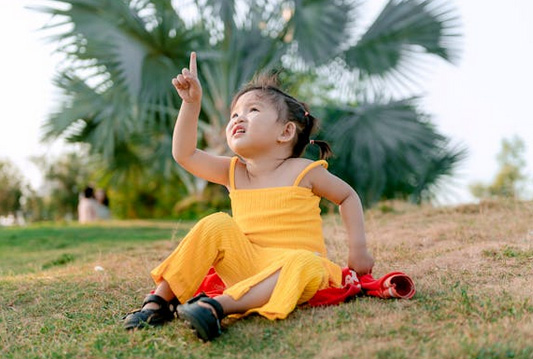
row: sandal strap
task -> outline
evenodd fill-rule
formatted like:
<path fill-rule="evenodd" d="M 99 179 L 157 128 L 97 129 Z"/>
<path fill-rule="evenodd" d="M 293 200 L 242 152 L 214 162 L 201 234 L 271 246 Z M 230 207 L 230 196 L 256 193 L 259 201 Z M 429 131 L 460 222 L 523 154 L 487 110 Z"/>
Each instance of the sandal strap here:
<path fill-rule="evenodd" d="M 159 305 L 161 309 L 168 308 L 169 304 L 169 302 L 160 296 L 155 294 L 149 294 L 144 300 L 142 307 L 149 303 L 154 303 L 159 304 Z"/>
<path fill-rule="evenodd" d="M 201 302 L 206 303 L 212 306 L 215 310 L 217 314 L 217 318 L 220 322 L 225 316 L 223 308 L 220 303 L 216 300 L 212 298 L 208 297 L 203 297 L 198 300 Z"/>
<path fill-rule="evenodd" d="M 178 306 L 181 304 L 177 297 L 175 297 L 169 301 L 169 309 L 172 313 L 176 313 L 177 311 Z"/>
<path fill-rule="evenodd" d="M 201 292 L 201 293 L 191 298 L 185 303 L 190 304 L 191 304 L 196 302 L 203 298 L 209 298 L 205 292 Z"/>
<path fill-rule="evenodd" d="M 195 330 L 198 337 L 205 341 L 209 341 L 221 335 L 221 320 L 224 316 L 222 306 L 215 300 L 209 297 L 204 293 L 202 293 L 192 298 L 185 304 L 180 306 L 178 312 L 180 317 L 188 321 Z M 198 304 L 203 303 L 207 304 L 206 306 Z M 208 305 L 211 308 L 207 308 Z"/>

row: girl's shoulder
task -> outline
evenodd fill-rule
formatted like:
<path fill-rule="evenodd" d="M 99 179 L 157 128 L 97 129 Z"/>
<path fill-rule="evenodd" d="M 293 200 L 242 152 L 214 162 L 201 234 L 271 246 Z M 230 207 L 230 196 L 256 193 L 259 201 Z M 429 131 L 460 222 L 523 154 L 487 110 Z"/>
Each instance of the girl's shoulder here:
<path fill-rule="evenodd" d="M 316 168 L 316 167 L 327 168 L 327 162 L 320 160 L 313 160 L 305 158 L 289 158 L 286 162 L 287 166 L 292 167 L 300 171 L 297 172 L 299 172 L 303 171 L 309 167 Z M 318 163 L 314 166 L 310 166 L 315 163 Z"/>
<path fill-rule="evenodd" d="M 302 157 L 298 158 L 288 158 L 286 161 L 287 164 L 291 166 L 296 166 L 305 168 L 306 167 L 315 161 L 305 158 L 300 158 Z"/>
<path fill-rule="evenodd" d="M 314 161 L 309 159 L 303 158 L 292 158 L 287 160 L 287 166 L 291 168 L 291 172 L 295 179 L 294 184 L 299 186 L 304 187 L 312 188 L 313 176 L 315 176 L 317 172 L 320 172 L 326 170 L 322 163 L 318 164 L 319 161 Z M 312 166 L 315 162 L 318 165 Z"/>

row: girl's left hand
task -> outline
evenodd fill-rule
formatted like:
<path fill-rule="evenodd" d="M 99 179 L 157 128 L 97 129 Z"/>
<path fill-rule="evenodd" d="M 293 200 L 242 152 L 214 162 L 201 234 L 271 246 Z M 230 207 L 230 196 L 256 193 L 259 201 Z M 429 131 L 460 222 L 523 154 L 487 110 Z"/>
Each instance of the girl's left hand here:
<path fill-rule="evenodd" d="M 362 275 L 366 274 L 371 273 L 372 269 L 374 265 L 374 260 L 372 256 L 366 248 L 358 250 L 356 253 L 350 254 L 348 263 L 348 267 L 356 271 L 357 275 Z"/>

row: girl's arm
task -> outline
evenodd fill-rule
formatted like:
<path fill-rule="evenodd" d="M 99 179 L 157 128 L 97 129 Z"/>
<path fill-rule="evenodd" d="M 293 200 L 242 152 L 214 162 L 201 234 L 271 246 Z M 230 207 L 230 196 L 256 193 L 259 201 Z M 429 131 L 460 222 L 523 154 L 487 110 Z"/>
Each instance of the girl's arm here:
<path fill-rule="evenodd" d="M 230 157 L 218 156 L 212 155 L 196 148 L 197 142 L 197 134 L 198 118 L 201 110 L 202 90 L 197 74 L 196 53 L 192 52 L 190 58 L 190 69 L 183 68 L 182 73 L 172 79 L 172 83 L 183 100 L 173 132 L 172 154 L 175 160 L 186 170 L 196 176 L 212 182 L 228 186 L 228 177 L 230 161 Z"/>
<path fill-rule="evenodd" d="M 323 167 L 317 167 L 309 172 L 308 176 L 314 193 L 319 196 L 325 198 L 338 205 L 344 225 L 347 231 L 349 252 L 348 257 L 348 267 L 355 270 L 360 275 L 370 273 L 374 264 L 374 260 L 367 249 L 365 233 L 363 211 L 360 199 L 354 189 L 345 182 L 332 174 Z"/>

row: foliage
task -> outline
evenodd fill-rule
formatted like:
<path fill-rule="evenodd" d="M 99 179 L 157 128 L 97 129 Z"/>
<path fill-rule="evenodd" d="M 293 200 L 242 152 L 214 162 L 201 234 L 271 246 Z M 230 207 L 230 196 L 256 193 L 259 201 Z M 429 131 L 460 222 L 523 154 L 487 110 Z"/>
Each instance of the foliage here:
<path fill-rule="evenodd" d="M 194 219 L 229 207 L 228 199 L 219 186 L 208 186 L 209 194 L 205 197 L 197 198 L 188 194 L 185 187 L 178 176 L 174 174 L 166 178 L 157 174 L 150 177 L 141 176 L 133 177 L 129 181 L 124 181 L 124 185 L 119 187 L 111 187 L 110 196 L 112 200 L 111 207 L 115 218 L 174 218 L 178 216 L 182 219 Z M 209 203 L 204 199 L 209 197 Z"/>
<path fill-rule="evenodd" d="M 487 185 L 480 183 L 471 184 L 471 193 L 477 198 L 482 199 L 493 197 L 502 197 L 518 199 L 522 196 L 523 185 L 527 177 L 523 170 L 526 168 L 526 162 L 524 156 L 526 149 L 524 141 L 517 135 L 510 139 L 502 139 L 501 149 L 497 156 L 497 160 L 499 165 L 499 170 L 491 184 Z"/>
<path fill-rule="evenodd" d="M 447 140 L 428 124 L 426 117 L 417 111 L 413 99 L 395 98 L 417 83 L 422 64 L 420 60 L 432 55 L 448 61 L 457 60 L 458 17 L 449 3 L 437 0 L 390 0 L 368 29 L 360 26 L 363 2 L 347 0 L 282 1 L 212 1 L 172 2 L 168 0 L 54 0 L 36 9 L 52 15 L 50 39 L 56 42 L 58 51 L 66 56 L 65 63 L 56 76 L 55 83 L 65 94 L 63 101 L 46 123 L 46 138 L 51 139 L 62 137 L 72 142 L 89 144 L 92 152 L 100 155 L 117 188 L 124 186 L 134 172 L 136 176 L 169 178 L 178 175 L 189 199 L 204 199 L 206 184 L 192 177 L 174 164 L 170 155 L 172 130 L 180 99 L 170 86 L 170 79 L 186 65 L 191 49 L 198 52 L 200 76 L 204 89 L 199 145 L 212 153 L 229 154 L 223 133 L 228 116 L 228 107 L 234 93 L 258 71 L 276 70 L 285 75 L 295 95 L 309 96 L 314 111 L 326 113 L 328 126 L 346 129 L 324 133 L 337 147 L 339 173 L 350 173 L 355 168 L 360 175 L 345 178 L 361 193 L 366 205 L 384 198 L 407 197 L 419 202 L 442 177 L 450 173 L 453 167 L 465 154 L 461 149 L 449 147 Z M 362 158 L 350 151 L 346 138 L 355 145 Z M 395 161 L 406 147 L 410 157 Z"/>
<path fill-rule="evenodd" d="M 89 160 L 83 150 L 75 152 L 64 153 L 56 158 L 48 158 L 44 156 L 38 156 L 33 158 L 33 162 L 40 168 L 44 175 L 45 191 L 41 195 L 45 210 L 41 219 L 55 220 L 66 219 L 73 219 L 77 217 L 77 208 L 80 194 L 82 193 L 84 188 L 92 182 L 91 173 L 93 172 Z"/>
<path fill-rule="evenodd" d="M 147 177 L 136 171 L 126 172 L 120 172 L 125 178 L 121 187 L 115 187 L 108 184 L 114 183 L 111 177 L 118 172 L 108 172 L 102 165 L 102 161 L 98 155 L 88 156 L 84 150 L 80 149 L 74 152 L 67 152 L 57 157 L 34 157 L 33 162 L 43 171 L 44 177 L 41 191 L 37 192 L 26 185 L 23 192 L 21 187 L 11 187 L 6 183 L 2 188 L 1 194 L 9 194 L 9 188 L 13 188 L 12 195 L 18 194 L 17 207 L 6 198 L 1 204 L 10 210 L 5 213 L 15 213 L 16 208 L 21 209 L 26 220 L 31 222 L 55 220 L 72 220 L 77 218 L 77 208 L 80 196 L 86 186 L 90 185 L 96 188 L 105 188 L 110 199 L 110 208 L 114 218 L 163 218 L 179 216 L 183 218 L 194 218 L 228 208 L 229 204 L 227 197 L 220 189 L 214 186 L 209 186 L 210 196 L 210 202 L 200 201 L 191 201 L 188 196 L 186 188 L 175 174 L 167 178 L 160 175 Z M 6 171 L 12 167 L 6 166 L 3 172 L 8 180 L 12 181 L 16 180 L 20 182 L 20 176 L 11 171 L 9 175 Z M 185 198 L 177 203 L 175 198 Z"/>
<path fill-rule="evenodd" d="M 0 160 L 0 215 L 5 215 L 14 214 L 21 209 L 21 199 L 23 195 L 24 188 L 27 186 L 23 180 L 20 171 L 13 163 L 8 160 Z"/>
<path fill-rule="evenodd" d="M 465 153 L 462 149 L 448 150 L 449 140 L 437 133 L 430 122 L 420 120 L 424 117 L 408 99 L 383 103 L 369 104 L 356 107 L 343 107 L 327 108 L 324 118 L 338 120 L 325 122 L 328 130 L 323 133 L 333 144 L 334 152 L 340 155 L 332 159 L 332 171 L 349 182 L 355 184 L 356 190 L 362 188 L 360 195 L 364 203 L 376 203 L 384 197 L 406 199 L 419 203 L 424 199 L 429 199 L 432 194 L 432 187 L 438 184 L 439 178 L 451 174 L 454 165 L 463 159 Z"/>

